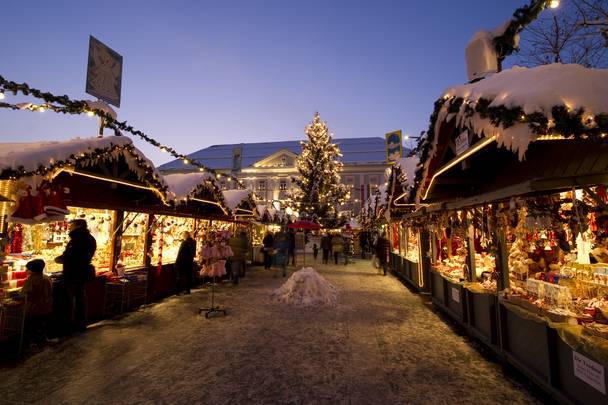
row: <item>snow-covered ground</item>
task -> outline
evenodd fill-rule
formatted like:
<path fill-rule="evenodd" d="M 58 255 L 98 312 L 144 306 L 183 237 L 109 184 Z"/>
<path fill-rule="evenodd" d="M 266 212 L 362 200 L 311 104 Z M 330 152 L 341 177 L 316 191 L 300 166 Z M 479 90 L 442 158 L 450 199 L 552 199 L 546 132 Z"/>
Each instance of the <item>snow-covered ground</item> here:
<path fill-rule="evenodd" d="M 314 266 L 324 278 L 340 291 L 336 307 L 302 308 L 278 304 L 269 299 L 270 294 L 286 281 L 278 272 L 252 268 L 238 286 L 219 285 L 215 301 L 229 310 L 229 315 L 208 320 L 196 314 L 198 307 L 208 305 L 209 289 L 201 289 L 188 296 L 173 297 L 116 320 L 100 323 L 79 336 L 72 338 L 29 358 L 19 366 L 0 370 L 0 403 L 53 403 L 122 404 L 148 403 L 221 404 L 279 403 L 284 404 L 318 403 L 363 404 L 541 403 L 528 389 L 504 374 L 500 366 L 484 358 L 466 338 L 458 334 L 418 295 L 413 294 L 393 277 L 379 275 L 366 260 L 347 266 Z"/>

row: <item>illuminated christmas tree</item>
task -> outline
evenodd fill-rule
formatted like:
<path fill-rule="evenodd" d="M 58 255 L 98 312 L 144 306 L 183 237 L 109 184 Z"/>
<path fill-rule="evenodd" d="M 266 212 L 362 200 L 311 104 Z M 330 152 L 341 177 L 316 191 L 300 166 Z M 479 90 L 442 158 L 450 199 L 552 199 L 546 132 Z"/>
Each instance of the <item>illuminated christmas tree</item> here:
<path fill-rule="evenodd" d="M 333 143 L 326 123 L 321 121 L 319 114 L 315 113 L 313 120 L 307 127 L 305 131 L 309 142 L 302 142 L 302 151 L 296 161 L 296 166 L 299 172 L 299 176 L 293 179 L 297 187 L 293 197 L 295 207 L 300 213 L 300 217 L 318 222 L 327 227 L 335 227 L 340 225 L 341 220 L 338 216 L 338 207 L 346 202 L 349 197 L 348 188 L 340 183 L 340 173 L 343 165 L 338 159 L 342 156 L 339 147 Z"/>

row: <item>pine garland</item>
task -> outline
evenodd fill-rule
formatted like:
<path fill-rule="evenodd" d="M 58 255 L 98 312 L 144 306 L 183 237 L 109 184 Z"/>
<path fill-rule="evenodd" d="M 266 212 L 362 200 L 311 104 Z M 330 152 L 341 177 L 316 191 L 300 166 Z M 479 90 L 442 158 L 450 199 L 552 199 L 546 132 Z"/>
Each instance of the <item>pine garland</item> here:
<path fill-rule="evenodd" d="M 410 202 L 413 202 L 420 186 L 424 172 L 424 164 L 428 159 L 434 141 L 436 125 L 441 125 L 436 121 L 442 108 L 446 108 L 449 113 L 459 113 L 464 105 L 464 116 L 470 117 L 477 113 L 481 118 L 489 120 L 495 127 L 506 129 L 517 124 L 525 124 L 529 127 L 531 132 L 539 136 L 557 134 L 567 139 L 582 140 L 605 140 L 608 133 L 608 114 L 604 113 L 593 115 L 587 113 L 583 108 L 572 110 L 562 105 L 554 105 L 551 110 L 551 120 L 542 112 L 538 111 L 530 113 L 525 113 L 522 107 L 491 106 L 492 100 L 485 98 L 480 98 L 474 101 L 458 97 L 443 97 L 435 101 L 435 106 L 430 118 L 429 128 L 425 137 L 420 139 L 415 151 L 420 154 L 420 160 L 421 164 L 415 174 L 414 189 L 410 194 Z"/>
<path fill-rule="evenodd" d="M 16 110 L 42 111 L 49 110 L 58 113 L 77 115 L 84 114 L 94 114 L 103 120 L 103 125 L 108 128 L 113 130 L 116 136 L 122 136 L 121 131 L 130 133 L 140 138 L 176 158 L 181 160 L 186 164 L 197 167 L 201 171 L 207 171 L 216 176 L 225 176 L 232 179 L 242 188 L 244 187 L 241 181 L 234 176 L 222 174 L 211 168 L 209 168 L 200 163 L 190 160 L 186 155 L 180 154 L 173 148 L 162 144 L 143 132 L 134 128 L 125 121 L 118 121 L 105 111 L 90 107 L 86 101 L 82 100 L 72 100 L 66 95 L 56 96 L 49 92 L 45 92 L 31 87 L 26 83 L 18 83 L 6 80 L 3 76 L 0 75 L 0 93 L 10 92 L 15 95 L 20 93 L 26 96 L 32 96 L 39 99 L 44 100 L 45 104 L 35 105 L 30 103 L 18 104 L 13 104 L 4 102 L 0 102 L 0 108 Z"/>
<path fill-rule="evenodd" d="M 517 50 L 516 43 L 516 37 L 524 28 L 526 26 L 536 19 L 541 12 L 548 6 L 549 0 L 532 0 L 530 4 L 517 9 L 514 13 L 512 19 L 502 35 L 498 36 L 493 39 L 493 44 L 498 56 L 498 61 L 500 65 L 505 58 L 505 57 Z"/>

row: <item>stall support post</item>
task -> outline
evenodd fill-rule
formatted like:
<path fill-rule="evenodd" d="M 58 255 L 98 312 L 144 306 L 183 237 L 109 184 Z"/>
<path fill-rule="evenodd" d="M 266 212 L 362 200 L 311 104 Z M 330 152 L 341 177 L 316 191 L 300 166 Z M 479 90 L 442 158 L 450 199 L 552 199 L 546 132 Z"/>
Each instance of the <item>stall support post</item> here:
<path fill-rule="evenodd" d="M 474 233 L 474 229 L 473 224 L 469 215 L 468 210 L 465 215 L 466 215 L 466 231 L 467 255 L 466 264 L 469 270 L 467 276 L 467 281 L 471 282 L 475 280 L 476 276 L 475 261 L 475 254 Z"/>
<path fill-rule="evenodd" d="M 509 287 L 509 278 L 508 257 L 507 250 L 506 237 L 505 232 L 503 227 L 497 227 L 496 235 L 497 241 L 497 246 L 496 269 L 498 273 L 497 286 L 497 291 L 501 291 Z"/>
<path fill-rule="evenodd" d="M 147 217 L 145 232 L 144 251 L 144 265 L 147 269 L 151 267 L 151 257 L 150 253 L 153 242 L 152 233 L 152 226 L 154 219 L 154 214 L 148 214 Z"/>
<path fill-rule="evenodd" d="M 430 268 L 430 262 L 431 260 L 429 256 L 434 250 L 433 246 L 429 246 L 429 242 L 433 239 L 430 236 L 428 231 L 424 230 L 420 230 L 418 234 L 419 262 L 418 266 L 419 282 L 419 287 L 424 289 L 428 284 L 428 280 L 425 279 L 425 274 L 429 274 L 424 271 Z"/>
<path fill-rule="evenodd" d="M 124 211 L 118 211 L 118 210 L 114 212 L 113 218 L 111 247 L 110 270 L 112 273 L 114 270 L 120 254 L 121 246 L 122 230 L 118 228 L 122 226 L 124 219 Z"/>
<path fill-rule="evenodd" d="M 436 261 L 438 257 L 437 246 L 437 237 L 436 232 L 432 231 L 429 231 L 430 233 L 431 248 L 430 251 L 431 255 L 430 264 L 432 266 L 436 264 Z"/>

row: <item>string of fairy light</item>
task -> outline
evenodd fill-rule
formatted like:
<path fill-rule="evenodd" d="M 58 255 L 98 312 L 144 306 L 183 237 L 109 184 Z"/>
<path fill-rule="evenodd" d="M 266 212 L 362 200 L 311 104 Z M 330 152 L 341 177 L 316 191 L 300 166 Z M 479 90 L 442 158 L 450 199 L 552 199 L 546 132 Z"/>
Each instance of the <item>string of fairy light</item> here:
<path fill-rule="evenodd" d="M 96 116 L 102 120 L 103 126 L 114 131 L 116 136 L 122 136 L 122 132 L 127 132 L 158 148 L 161 152 L 166 153 L 182 161 L 184 165 L 189 165 L 197 168 L 201 172 L 208 172 L 212 174 L 219 180 L 234 181 L 240 188 L 244 188 L 242 181 L 232 174 L 225 174 L 208 167 L 185 155 L 179 153 L 172 147 L 162 144 L 142 131 L 136 129 L 125 121 L 118 121 L 108 112 L 100 109 L 91 107 L 87 101 L 81 100 L 71 100 L 67 95 L 59 96 L 30 87 L 27 83 L 18 83 L 4 79 L 0 74 L 0 108 L 25 111 L 38 112 L 50 111 L 62 114 Z M 45 101 L 41 103 L 11 103 L 4 101 L 7 93 L 20 94 L 33 97 Z"/>

